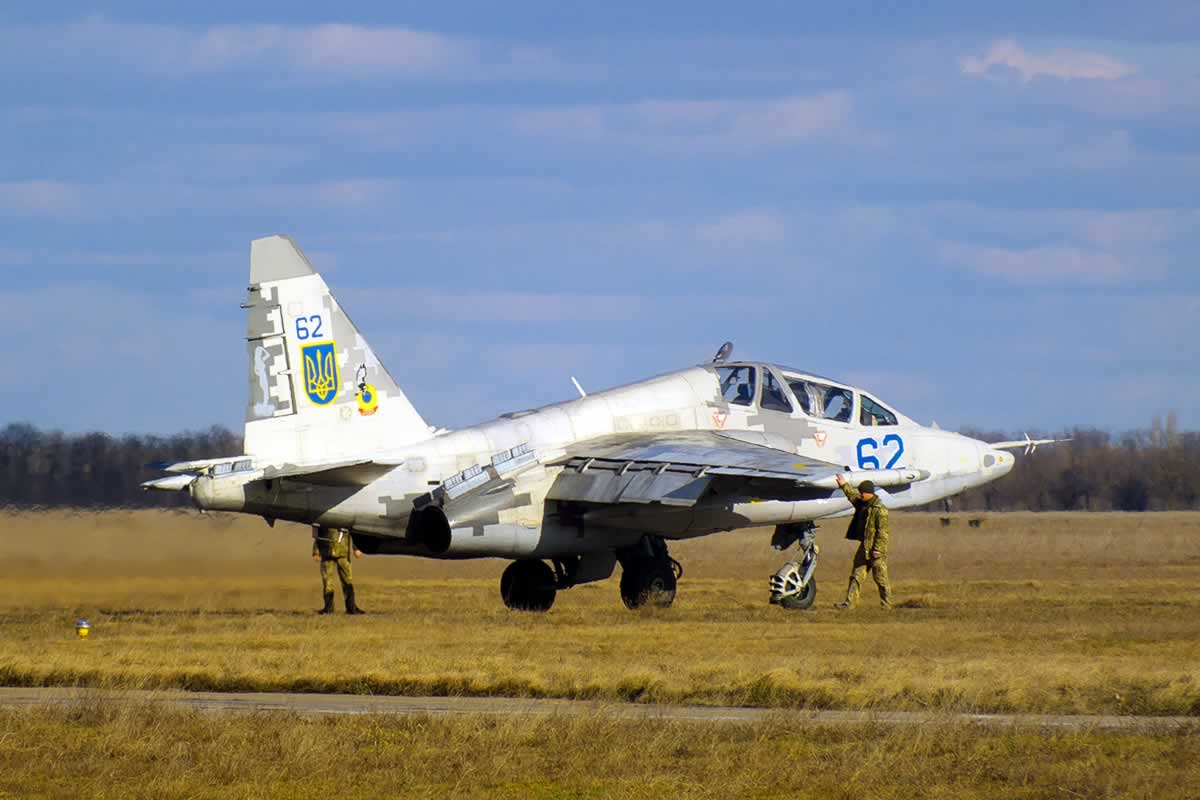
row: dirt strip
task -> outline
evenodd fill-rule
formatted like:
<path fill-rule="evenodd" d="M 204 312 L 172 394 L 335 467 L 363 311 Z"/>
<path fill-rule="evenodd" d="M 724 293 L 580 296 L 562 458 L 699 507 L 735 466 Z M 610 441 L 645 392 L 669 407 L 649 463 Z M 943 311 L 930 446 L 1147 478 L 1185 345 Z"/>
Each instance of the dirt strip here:
<path fill-rule="evenodd" d="M 620 719 L 723 723 L 749 723 L 784 720 L 822 725 L 853 724 L 923 725 L 950 722 L 999 727 L 1027 727 L 1078 730 L 1166 731 L 1190 728 L 1200 729 L 1200 717 L 1179 717 L 1012 714 L 975 714 L 898 711 L 805 710 L 608 703 L 588 701 L 486 697 L 410 697 L 321 694 L 188 692 L 183 691 L 109 690 L 64 687 L 42 688 L 0 687 L 0 709 L 13 710 L 101 701 L 160 703 L 183 709 L 212 712 L 282 712 L 306 715 L 357 714 L 536 716 L 602 716 Z"/>

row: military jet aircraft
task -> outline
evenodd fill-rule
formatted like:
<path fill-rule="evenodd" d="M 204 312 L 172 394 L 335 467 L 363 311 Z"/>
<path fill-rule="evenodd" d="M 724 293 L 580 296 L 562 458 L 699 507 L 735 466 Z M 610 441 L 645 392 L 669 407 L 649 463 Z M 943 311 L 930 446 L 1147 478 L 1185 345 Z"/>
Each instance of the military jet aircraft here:
<path fill-rule="evenodd" d="M 671 605 L 683 568 L 669 555 L 668 542 L 738 529 L 774 525 L 776 548 L 798 545 L 802 554 L 771 578 L 771 600 L 787 608 L 808 608 L 815 598 L 815 522 L 851 512 L 835 480 L 839 473 L 854 483 L 870 477 L 893 509 L 927 504 L 1002 477 L 1015 466 L 1011 450 L 1048 443 L 1030 440 L 993 445 L 915 422 L 867 391 L 798 368 L 732 359 L 729 343 L 709 362 L 609 390 L 587 393 L 546 407 L 503 414 L 498 419 L 457 431 L 435 429 L 423 420 L 300 249 L 286 236 L 272 236 L 252 241 L 247 310 L 248 387 L 243 454 L 160 466 L 170 475 L 144 484 L 147 488 L 188 491 L 199 509 L 239 512 L 349 531 L 356 547 L 366 553 L 461 559 L 492 557 L 512 560 L 500 579 L 501 598 L 509 608 L 546 612 L 560 590 L 609 578 L 620 563 L 620 594 L 628 608 Z"/>

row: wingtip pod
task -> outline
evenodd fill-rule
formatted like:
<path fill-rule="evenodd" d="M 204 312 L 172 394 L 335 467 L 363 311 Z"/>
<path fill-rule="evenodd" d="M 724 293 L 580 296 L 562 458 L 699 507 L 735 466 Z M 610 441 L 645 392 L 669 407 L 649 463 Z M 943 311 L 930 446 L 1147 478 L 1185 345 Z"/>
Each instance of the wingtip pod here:
<path fill-rule="evenodd" d="M 316 271 L 302 251 L 291 238 L 285 235 L 272 235 L 251 241 L 250 274 L 250 284 L 255 285 L 270 281 L 276 281 L 315 274 Z"/>

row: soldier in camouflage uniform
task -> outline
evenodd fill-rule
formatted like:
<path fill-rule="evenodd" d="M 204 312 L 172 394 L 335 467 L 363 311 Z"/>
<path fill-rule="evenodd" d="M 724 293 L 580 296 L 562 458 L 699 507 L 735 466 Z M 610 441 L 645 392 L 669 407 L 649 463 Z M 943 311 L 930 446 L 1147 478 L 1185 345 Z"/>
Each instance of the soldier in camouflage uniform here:
<path fill-rule="evenodd" d="M 353 547 L 350 533 L 345 530 L 313 526 L 313 546 L 312 553 L 313 561 L 319 561 L 324 595 L 324 606 L 317 614 L 328 614 L 334 611 L 334 598 L 335 576 L 341 581 L 347 614 L 365 614 L 356 604 L 350 557 L 351 551 L 357 559 L 362 556 L 362 552 Z"/>
<path fill-rule="evenodd" d="M 854 556 L 853 566 L 845 601 L 836 605 L 840 610 L 852 609 L 858 605 L 861 586 L 869 570 L 878 587 L 881 605 L 885 609 L 891 609 L 891 594 L 886 559 L 890 532 L 888 510 L 875 493 L 874 484 L 870 481 L 862 481 L 857 490 L 849 484 L 842 475 L 837 475 L 837 482 L 855 509 L 845 538 L 861 542 Z"/>

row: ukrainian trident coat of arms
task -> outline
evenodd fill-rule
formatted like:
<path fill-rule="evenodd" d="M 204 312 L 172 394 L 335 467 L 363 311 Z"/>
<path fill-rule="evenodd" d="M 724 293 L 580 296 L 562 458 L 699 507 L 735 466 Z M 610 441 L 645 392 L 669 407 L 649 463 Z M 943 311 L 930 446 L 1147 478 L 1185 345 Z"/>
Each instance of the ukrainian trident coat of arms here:
<path fill-rule="evenodd" d="M 304 382 L 306 394 L 314 404 L 322 406 L 330 404 L 337 396 L 340 386 L 335 344 L 332 340 L 302 347 L 301 354 L 304 370 Z"/>

